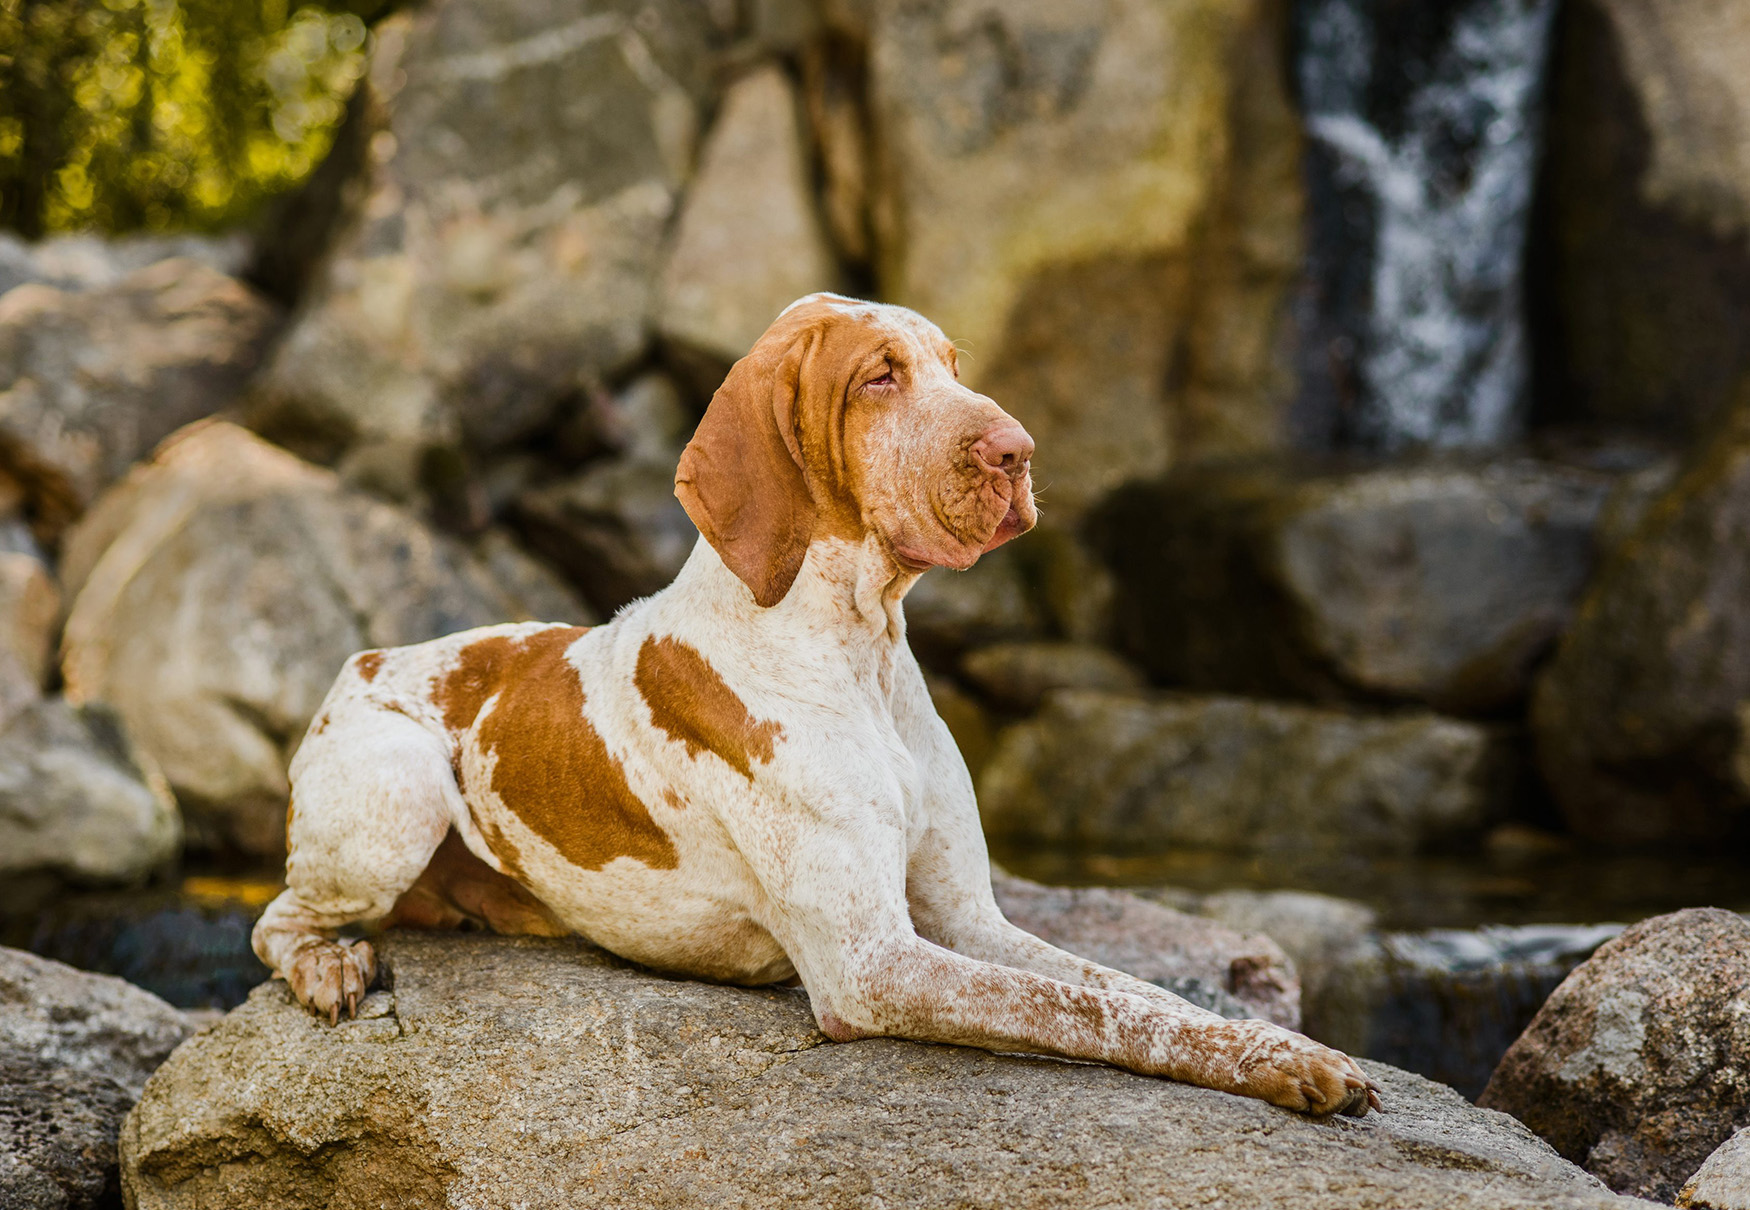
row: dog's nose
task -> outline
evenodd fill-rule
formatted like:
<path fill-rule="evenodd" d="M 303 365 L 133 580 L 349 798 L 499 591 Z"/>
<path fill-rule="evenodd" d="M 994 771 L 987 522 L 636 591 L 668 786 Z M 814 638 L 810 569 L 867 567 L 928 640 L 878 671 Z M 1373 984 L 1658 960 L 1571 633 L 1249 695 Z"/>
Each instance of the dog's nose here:
<path fill-rule="evenodd" d="M 989 430 L 971 445 L 971 452 L 977 462 L 993 473 L 1015 476 L 1028 462 L 1034 451 L 1034 441 L 1019 423 L 1012 420 L 1006 420 Z"/>

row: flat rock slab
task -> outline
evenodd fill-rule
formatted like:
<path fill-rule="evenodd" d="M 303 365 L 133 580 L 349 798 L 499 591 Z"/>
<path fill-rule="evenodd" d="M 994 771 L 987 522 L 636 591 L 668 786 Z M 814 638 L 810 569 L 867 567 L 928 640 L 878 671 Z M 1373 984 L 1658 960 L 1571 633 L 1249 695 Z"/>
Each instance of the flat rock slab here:
<path fill-rule="evenodd" d="M 1393 1112 L 1359 1121 L 1311 1122 L 1261 1103 L 1100 1067 L 887 1040 L 832 1045 L 817 1032 L 800 991 L 728 988 L 642 973 L 575 941 L 390 934 L 381 947 L 394 989 L 372 994 L 358 1020 L 331 1029 L 296 1006 L 282 982 L 265 984 L 223 1022 L 186 1043 L 153 1077 L 122 1132 L 123 1184 L 137 1210 L 375 1206 L 392 1189 L 397 1207 L 610 1206 L 1020 1207 L 1069 1205 L 1390 1208 L 1629 1207 L 1508 1117 L 1475 1108 L 1447 1089 L 1380 1064 L 1369 1065 Z"/>

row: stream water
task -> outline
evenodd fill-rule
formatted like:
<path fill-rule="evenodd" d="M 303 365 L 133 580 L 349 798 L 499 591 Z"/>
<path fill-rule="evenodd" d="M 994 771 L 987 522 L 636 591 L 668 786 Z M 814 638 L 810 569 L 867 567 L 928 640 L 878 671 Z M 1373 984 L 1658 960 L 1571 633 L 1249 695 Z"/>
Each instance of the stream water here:
<path fill-rule="evenodd" d="M 1539 111 L 1555 0 L 1301 0 L 1295 12 L 1295 71 L 1309 137 L 1307 172 L 1311 220 L 1308 285 L 1304 314 L 1302 423 L 1324 442 L 1381 449 L 1496 445 L 1516 435 L 1523 418 L 1528 366 L 1521 275 L 1540 131 Z"/>

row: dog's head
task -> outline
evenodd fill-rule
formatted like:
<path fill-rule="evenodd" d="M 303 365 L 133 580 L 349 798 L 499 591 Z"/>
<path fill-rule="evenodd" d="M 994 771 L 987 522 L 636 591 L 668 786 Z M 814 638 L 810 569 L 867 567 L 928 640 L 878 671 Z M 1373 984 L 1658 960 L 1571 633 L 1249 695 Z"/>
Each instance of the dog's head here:
<path fill-rule="evenodd" d="M 957 350 L 934 324 L 908 309 L 816 293 L 791 304 L 731 370 L 680 459 L 675 492 L 695 525 L 763 607 L 780 602 L 797 576 L 811 540 L 831 536 L 859 542 L 872 533 L 899 567 L 916 572 L 935 566 L 967 569 L 984 553 L 1032 527 L 1036 518 L 1028 467 L 1034 444 L 1022 426 L 991 400 L 959 384 Z"/>

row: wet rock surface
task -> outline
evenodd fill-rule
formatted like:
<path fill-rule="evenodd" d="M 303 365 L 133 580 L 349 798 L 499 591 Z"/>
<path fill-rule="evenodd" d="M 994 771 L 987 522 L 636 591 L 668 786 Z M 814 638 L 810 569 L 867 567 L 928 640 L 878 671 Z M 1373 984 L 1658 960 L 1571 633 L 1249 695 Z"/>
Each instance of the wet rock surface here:
<path fill-rule="evenodd" d="M 969 1206 L 1047 1206 L 1080 1199 L 1114 1206 L 1175 1204 L 1216 1195 L 1232 1203 L 1467 1208 L 1627 1206 L 1506 1117 L 1477 1110 L 1446 1089 L 1379 1064 L 1368 1066 L 1394 1112 L 1360 1121 L 1310 1122 L 1256 1102 L 1096 1067 L 888 1040 L 831 1045 L 816 1031 L 801 992 L 726 988 L 638 973 L 578 943 L 389 935 L 383 949 L 395 986 L 370 997 L 359 1020 L 331 1029 L 294 1004 L 282 983 L 264 984 L 242 1008 L 180 1050 L 156 1075 L 122 1131 L 124 1183 L 139 1208 L 324 1205 L 364 1187 L 395 1189 L 404 1206 L 562 1201 L 571 1205 L 789 1205 L 802 1195 L 818 1206 L 939 1205 L 945 1188 Z"/>
<path fill-rule="evenodd" d="M 1120 491 L 1094 521 L 1093 535 L 1121 582 L 1117 611 L 1121 645 L 1165 683 L 1215 690 L 1315 697 L 1413 700 L 1460 712 L 1497 710 L 1524 697 L 1534 664 L 1547 653 L 1574 610 L 1594 563 L 1594 529 L 1614 479 L 1598 471 L 1521 459 L 1493 463 L 1416 466 L 1321 474 L 1272 465 L 1188 475 Z"/>
<path fill-rule="evenodd" d="M 530 616 L 531 610 L 461 544 L 435 532 L 402 510 L 343 488 L 332 473 L 311 466 L 233 426 L 214 422 L 184 432 L 103 499 L 68 540 L 62 571 L 73 600 L 64 638 L 63 669 L 70 699 L 107 703 L 121 715 L 135 741 L 161 768 L 179 797 L 194 843 L 271 857 L 283 851 L 288 758 L 348 655 L 365 648 L 413 643 L 474 626 Z"/>
<path fill-rule="evenodd" d="M 1266 852 L 1273 849 L 1338 846 L 1367 854 L 1408 853 L 1433 840 L 1480 832 L 1502 810 L 1504 757 L 1488 728 L 1427 714 L 1373 716 L 1239 698 L 1062 691 L 1051 696 L 1039 714 L 1004 731 L 978 785 L 986 833 L 997 841 L 1076 845 L 1096 850 L 1157 849 L 1176 844 Z"/>
<path fill-rule="evenodd" d="M 53 537 L 89 506 L 94 497 L 177 428 L 236 403 L 278 325 L 279 310 L 238 281 L 194 259 L 174 258 L 148 265 L 112 283 L 85 290 L 61 290 L 45 284 L 26 284 L 0 297 L 0 464 L 24 485 L 38 531 Z"/>
<path fill-rule="evenodd" d="M 184 1015 L 147 993 L 115 979 L 91 975 L 16 950 L 0 949 L 0 1204 L 20 1210 L 96 1210 L 120 1205 L 116 1139 L 123 1117 L 136 1100 L 148 1076 L 193 1029 Z"/>
<path fill-rule="evenodd" d="M 1691 909 L 1639 923 L 1606 945 L 1562 983 L 1504 1058 L 1479 1103 L 1514 1114 L 1566 1155 L 1621 1191 L 1668 1201 L 1717 1146 L 1750 1121 L 1750 927 L 1740 916 L 1716 909 Z"/>
<path fill-rule="evenodd" d="M 1293 965 L 1275 941 L 1257 932 L 1242 933 L 1113 889 L 1048 887 L 1008 875 L 993 872 L 993 886 L 1000 909 L 1013 923 L 1061 948 L 1157 984 L 1197 1004 L 1228 1017 L 1260 1017 L 1297 1030 L 1301 1023 L 1301 988 Z"/>
<path fill-rule="evenodd" d="M 1573 831 L 1616 844 L 1713 841 L 1750 835 L 1750 761 L 1745 758 L 1743 703 L 1750 693 L 1750 413 L 1739 414 L 1648 510 L 1643 520 L 1590 584 L 1570 630 L 1538 684 L 1530 712 L 1541 771 Z"/>

